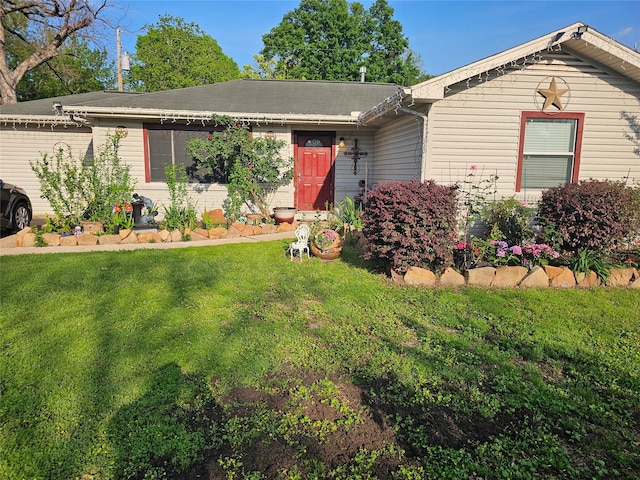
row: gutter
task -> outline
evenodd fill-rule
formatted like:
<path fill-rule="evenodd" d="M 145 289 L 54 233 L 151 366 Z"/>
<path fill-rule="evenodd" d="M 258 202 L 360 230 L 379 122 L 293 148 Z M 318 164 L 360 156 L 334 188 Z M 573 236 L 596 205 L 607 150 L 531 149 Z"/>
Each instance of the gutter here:
<path fill-rule="evenodd" d="M 59 125 L 65 127 L 72 126 L 76 127 L 91 126 L 83 121 L 78 120 L 68 116 L 48 115 L 29 115 L 7 114 L 0 114 L 0 123 L 3 127 L 7 127 L 11 124 L 14 129 L 18 126 L 24 126 L 26 129 L 31 123 L 38 128 L 41 128 L 50 125 L 52 129 Z"/>
<path fill-rule="evenodd" d="M 287 123 L 322 124 L 326 123 L 350 125 L 357 123 L 357 112 L 347 115 L 315 115 L 290 113 L 286 114 L 272 114 L 237 112 L 221 112 L 133 108 L 92 107 L 78 106 L 68 106 L 63 109 L 77 118 L 85 118 L 158 119 L 162 123 L 172 123 L 179 120 L 189 123 L 200 123 L 204 125 L 216 122 L 210 117 L 214 114 L 230 117 L 238 121 L 245 123 L 266 124 L 278 124 L 283 125 Z"/>
<path fill-rule="evenodd" d="M 378 104 L 367 111 L 359 114 L 357 121 L 357 126 L 364 126 L 371 121 L 376 119 L 384 115 L 390 111 L 393 110 L 397 112 L 402 106 L 402 100 L 411 94 L 411 88 L 405 88 L 401 87 L 394 95 L 388 97 Z"/>

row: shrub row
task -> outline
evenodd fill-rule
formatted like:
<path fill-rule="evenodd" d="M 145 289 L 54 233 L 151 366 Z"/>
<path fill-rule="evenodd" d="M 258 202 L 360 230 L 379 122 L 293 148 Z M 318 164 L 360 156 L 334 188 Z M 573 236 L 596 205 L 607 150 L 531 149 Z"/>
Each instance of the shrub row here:
<path fill-rule="evenodd" d="M 489 203 L 477 208 L 488 228 L 486 245 L 543 245 L 551 251 L 557 250 L 570 258 L 584 257 L 586 251 L 609 251 L 633 240 L 640 230 L 640 190 L 625 186 L 623 183 L 605 180 L 588 180 L 573 184 L 569 183 L 544 191 L 536 211 L 512 198 Z M 411 267 L 421 267 L 438 272 L 455 263 L 451 250 L 456 251 L 456 245 L 463 245 L 462 250 L 478 250 L 477 246 L 467 242 L 467 235 L 456 244 L 458 227 L 456 219 L 458 204 L 458 186 L 440 186 L 431 180 L 423 182 L 413 180 L 389 182 L 376 185 L 368 195 L 363 214 L 363 231 L 366 241 L 364 258 L 376 261 L 386 270 L 404 274 Z M 502 251 L 497 251 L 498 257 L 505 257 Z"/>

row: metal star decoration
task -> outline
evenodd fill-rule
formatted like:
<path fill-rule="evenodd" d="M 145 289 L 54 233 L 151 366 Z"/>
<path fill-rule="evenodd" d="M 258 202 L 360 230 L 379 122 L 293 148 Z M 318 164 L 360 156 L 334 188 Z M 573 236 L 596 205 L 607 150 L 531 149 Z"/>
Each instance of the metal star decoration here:
<path fill-rule="evenodd" d="M 536 91 L 545 97 L 545 102 L 542 108 L 543 111 L 552 105 L 556 106 L 559 110 L 563 110 L 562 100 L 561 97 L 568 92 L 568 89 L 559 89 L 557 86 L 555 77 L 553 77 L 551 81 L 550 85 L 548 89 L 543 89 L 541 88 Z"/>

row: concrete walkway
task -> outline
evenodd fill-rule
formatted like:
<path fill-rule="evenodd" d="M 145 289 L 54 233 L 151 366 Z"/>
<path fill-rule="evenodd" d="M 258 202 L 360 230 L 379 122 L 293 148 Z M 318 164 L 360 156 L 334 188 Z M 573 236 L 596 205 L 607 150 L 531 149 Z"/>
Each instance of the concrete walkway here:
<path fill-rule="evenodd" d="M 295 238 L 295 231 L 285 232 L 233 238 L 180 242 L 147 243 L 79 246 L 58 246 L 36 247 L 16 247 L 16 234 L 5 236 L 0 239 L 0 256 L 11 255 L 38 254 L 63 253 L 72 253 L 106 251 L 118 251 L 144 249 L 158 249 L 183 248 L 205 246 L 212 246 L 224 244 L 245 243 L 255 243 L 259 242 L 289 239 Z"/>

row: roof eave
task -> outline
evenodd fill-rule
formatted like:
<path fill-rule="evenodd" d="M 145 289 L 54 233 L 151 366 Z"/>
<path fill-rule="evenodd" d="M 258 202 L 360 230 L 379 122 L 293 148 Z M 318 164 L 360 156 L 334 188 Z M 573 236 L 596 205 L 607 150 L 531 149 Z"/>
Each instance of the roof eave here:
<path fill-rule="evenodd" d="M 115 118 L 120 119 L 158 121 L 162 123 L 172 123 L 176 121 L 191 123 L 200 123 L 204 126 L 215 122 L 212 115 L 227 116 L 241 122 L 267 125 L 274 124 L 283 124 L 348 125 L 353 125 L 357 123 L 360 112 L 353 112 L 349 115 L 334 115 L 279 113 L 269 114 L 263 113 L 223 112 L 176 110 L 134 108 L 89 107 L 83 106 L 64 106 L 64 115 L 34 115 L 0 114 L 0 123 L 7 124 L 21 124 L 78 126 L 89 125 L 91 120 L 101 118 Z"/>
<path fill-rule="evenodd" d="M 555 45 L 570 39 L 580 26 L 586 26 L 582 23 L 578 22 L 564 28 L 512 48 L 441 75 L 412 87 L 412 96 L 414 101 L 429 102 L 435 102 L 445 97 L 447 87 L 472 77 L 480 75 L 490 70 L 505 67 L 515 60 L 527 57 L 551 48 Z"/>
<path fill-rule="evenodd" d="M 276 113 L 219 112 L 158 109 L 132 108 L 89 107 L 91 108 L 69 106 L 65 108 L 66 112 L 73 113 L 75 117 L 94 118 L 117 118 L 158 120 L 162 123 L 166 122 L 183 121 L 190 123 L 199 123 L 206 124 L 216 121 L 211 119 L 213 115 L 226 116 L 242 122 L 262 124 L 276 124 L 294 123 L 317 124 L 356 124 L 359 112 L 354 112 L 349 115 L 332 115 L 310 114 Z"/>
<path fill-rule="evenodd" d="M 640 81 L 640 57 L 639 53 L 581 22 L 578 22 L 528 42 L 426 81 L 413 87 L 411 95 L 414 101 L 432 103 L 445 98 L 448 87 L 457 83 L 486 73 L 494 69 L 500 71 L 524 58 L 523 67 L 530 56 L 533 62 L 536 57 L 558 45 L 566 44 L 567 47 L 580 41 L 607 52 L 618 62 L 614 70 L 619 74 L 625 76 L 636 82 Z M 586 27 L 586 31 L 579 33 L 579 27 Z"/>

